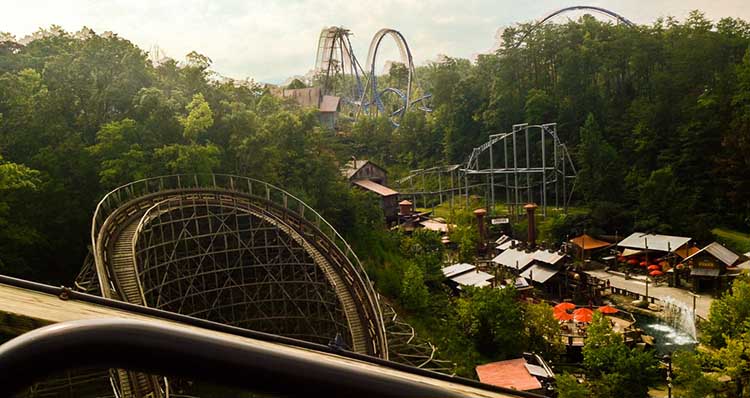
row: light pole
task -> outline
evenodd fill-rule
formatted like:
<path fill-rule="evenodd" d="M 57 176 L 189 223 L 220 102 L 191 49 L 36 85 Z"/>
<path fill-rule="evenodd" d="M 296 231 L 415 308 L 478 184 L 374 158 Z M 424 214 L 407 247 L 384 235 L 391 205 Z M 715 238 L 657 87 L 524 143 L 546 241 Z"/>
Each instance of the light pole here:
<path fill-rule="evenodd" d="M 691 294 L 693 298 L 693 317 L 695 322 L 696 316 L 696 300 L 701 296 L 693 293 L 691 293 Z"/>
<path fill-rule="evenodd" d="M 648 304 L 648 292 L 649 278 L 647 275 L 645 282 L 646 286 L 645 295 L 645 299 L 647 306 Z"/>

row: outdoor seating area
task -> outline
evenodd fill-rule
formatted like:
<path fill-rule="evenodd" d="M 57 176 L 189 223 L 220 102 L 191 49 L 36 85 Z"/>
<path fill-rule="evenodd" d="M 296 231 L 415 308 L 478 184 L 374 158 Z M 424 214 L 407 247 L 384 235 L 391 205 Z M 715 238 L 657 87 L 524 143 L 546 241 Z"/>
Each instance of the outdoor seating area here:
<path fill-rule="evenodd" d="M 595 312 L 599 312 L 607 318 L 614 332 L 620 334 L 624 334 L 632 329 L 636 321 L 631 314 L 608 305 L 601 306 L 594 309 L 587 307 L 578 307 L 574 304 L 569 302 L 563 302 L 553 307 L 553 316 L 559 321 L 562 333 L 563 340 L 566 345 L 574 347 L 583 347 L 586 338 L 588 326 L 592 322 Z"/>

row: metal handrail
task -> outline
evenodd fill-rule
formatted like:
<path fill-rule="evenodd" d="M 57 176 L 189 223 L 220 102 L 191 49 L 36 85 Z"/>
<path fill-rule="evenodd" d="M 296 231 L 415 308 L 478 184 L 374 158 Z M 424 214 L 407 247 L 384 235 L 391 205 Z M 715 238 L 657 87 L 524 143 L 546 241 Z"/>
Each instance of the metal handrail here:
<path fill-rule="evenodd" d="M 311 222 L 342 251 L 351 265 L 355 275 L 363 286 L 369 287 L 365 292 L 369 300 L 374 306 L 373 310 L 380 323 L 382 336 L 386 336 L 382 313 L 377 296 L 374 292 L 374 287 L 355 252 L 337 230 L 316 211 L 296 196 L 276 186 L 263 181 L 247 177 L 225 174 L 176 174 L 143 179 L 131 182 L 115 189 L 106 194 L 97 205 L 92 221 L 91 234 L 92 247 L 97 248 L 97 241 L 100 231 L 108 217 L 114 213 L 123 204 L 140 196 L 168 191 L 202 188 L 225 190 L 232 192 L 239 192 L 257 198 L 273 202 L 296 214 L 300 217 Z M 95 253 L 95 262 L 102 264 L 103 260 L 100 253 Z M 296 202 L 297 209 L 290 205 L 290 198 L 292 203 Z M 102 289 L 106 288 L 102 283 Z"/>
<path fill-rule="evenodd" d="M 44 327 L 22 335 L 0 346 L 0 385 L 4 393 L 18 392 L 43 375 L 77 367 L 125 368 L 162 374 L 172 374 L 226 384 L 261 392 L 306 396 L 411 397 L 544 397 L 535 394 L 482 384 L 475 381 L 448 377 L 419 369 L 401 366 L 365 357 L 361 359 L 349 358 L 333 353 L 324 353 L 302 348 L 250 339 L 239 341 L 199 330 L 161 323 L 121 319 L 106 319 L 70 321 Z"/>

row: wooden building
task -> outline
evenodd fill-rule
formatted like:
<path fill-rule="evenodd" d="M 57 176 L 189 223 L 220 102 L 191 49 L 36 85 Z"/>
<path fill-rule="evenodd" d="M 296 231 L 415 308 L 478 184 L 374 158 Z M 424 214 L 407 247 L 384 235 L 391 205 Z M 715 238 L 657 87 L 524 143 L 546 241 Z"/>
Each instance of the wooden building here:
<path fill-rule="evenodd" d="M 381 206 L 387 223 L 397 222 L 399 209 L 398 200 L 398 192 L 386 186 L 387 182 L 387 173 L 385 169 L 367 160 L 352 160 L 346 164 L 341 171 L 351 184 L 365 190 L 377 194 L 381 199 Z"/>
<path fill-rule="evenodd" d="M 683 263 L 689 267 L 694 291 L 709 290 L 718 291 L 722 286 L 722 279 L 727 273 L 727 267 L 733 267 L 740 260 L 740 256 L 734 253 L 717 242 L 713 242 L 685 259 Z"/>

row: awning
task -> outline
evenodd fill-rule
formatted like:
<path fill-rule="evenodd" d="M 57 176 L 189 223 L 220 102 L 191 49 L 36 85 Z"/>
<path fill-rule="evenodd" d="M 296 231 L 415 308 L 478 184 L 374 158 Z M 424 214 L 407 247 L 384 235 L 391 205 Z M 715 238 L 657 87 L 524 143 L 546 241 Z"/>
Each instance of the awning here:
<path fill-rule="evenodd" d="M 533 280 L 535 282 L 544 283 L 559 272 L 559 270 L 548 268 L 535 264 L 520 274 L 522 277 Z"/>
<path fill-rule="evenodd" d="M 715 277 L 719 276 L 720 270 L 716 268 L 692 268 L 690 276 L 702 276 Z"/>
<path fill-rule="evenodd" d="M 609 242 L 598 240 L 588 235 L 584 234 L 580 236 L 569 240 L 569 241 L 584 250 L 593 250 L 611 246 Z"/>
<path fill-rule="evenodd" d="M 627 249 L 627 248 L 623 250 L 622 255 L 623 256 L 627 257 L 628 256 L 636 255 L 643 252 L 642 251 L 642 250 Z"/>

